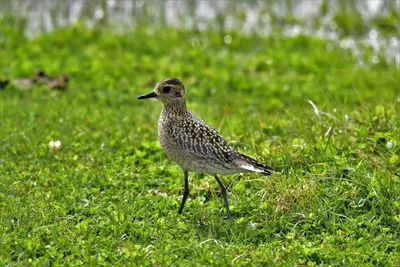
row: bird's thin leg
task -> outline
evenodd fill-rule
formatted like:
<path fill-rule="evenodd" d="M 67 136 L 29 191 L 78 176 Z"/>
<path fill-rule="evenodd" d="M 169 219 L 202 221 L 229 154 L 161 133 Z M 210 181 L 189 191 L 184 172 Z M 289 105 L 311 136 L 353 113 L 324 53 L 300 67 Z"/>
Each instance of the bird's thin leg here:
<path fill-rule="evenodd" d="M 228 200 L 225 187 L 224 186 L 220 180 L 219 179 L 217 175 L 214 176 L 220 187 L 222 195 L 223 195 L 224 202 L 226 210 L 227 218 L 227 219 L 231 219 L 229 207 Z"/>
<path fill-rule="evenodd" d="M 179 210 L 179 212 L 177 213 L 181 214 L 184 207 L 184 205 L 186 201 L 189 194 L 189 190 L 188 177 L 188 171 L 184 171 L 184 192 L 181 204 Z"/>

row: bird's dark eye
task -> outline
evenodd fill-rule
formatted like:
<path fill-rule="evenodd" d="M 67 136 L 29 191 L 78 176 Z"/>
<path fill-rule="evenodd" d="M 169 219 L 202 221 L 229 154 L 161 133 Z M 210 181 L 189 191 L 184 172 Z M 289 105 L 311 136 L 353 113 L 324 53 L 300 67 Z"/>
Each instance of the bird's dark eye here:
<path fill-rule="evenodd" d="M 163 93 L 169 93 L 171 91 L 172 87 L 168 86 L 164 87 L 163 88 Z"/>

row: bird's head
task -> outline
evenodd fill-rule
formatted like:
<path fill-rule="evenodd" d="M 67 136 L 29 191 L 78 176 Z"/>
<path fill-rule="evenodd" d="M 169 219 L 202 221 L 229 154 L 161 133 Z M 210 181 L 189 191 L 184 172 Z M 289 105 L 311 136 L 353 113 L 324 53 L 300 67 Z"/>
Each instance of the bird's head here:
<path fill-rule="evenodd" d="M 184 85 L 181 81 L 175 78 L 166 78 L 157 83 L 157 84 L 153 90 L 153 91 L 147 94 L 139 96 L 138 99 L 156 98 L 160 100 L 164 103 L 170 103 L 172 102 L 185 100 L 185 94 L 186 94 Z"/>

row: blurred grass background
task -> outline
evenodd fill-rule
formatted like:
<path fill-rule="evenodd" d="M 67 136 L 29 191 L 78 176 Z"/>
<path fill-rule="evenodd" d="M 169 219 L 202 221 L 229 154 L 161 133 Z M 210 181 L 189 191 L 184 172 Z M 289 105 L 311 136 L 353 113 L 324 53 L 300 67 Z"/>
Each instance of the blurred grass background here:
<path fill-rule="evenodd" d="M 278 2 L 182 1 L 2 1 L 0 13 L 0 79 L 11 83 L 0 91 L 0 177 L 0 262 L 5 265 L 124 265 L 312 265 L 395 266 L 400 261 L 399 232 L 400 213 L 399 114 L 399 9 L 397 1 L 282 1 Z M 177 215 L 183 181 L 180 169 L 165 157 L 157 140 L 157 120 L 162 105 L 157 102 L 137 102 L 137 96 L 149 91 L 163 77 L 177 77 L 187 85 L 189 109 L 215 127 L 238 149 L 283 171 L 267 178 L 252 174 L 224 177 L 235 221 L 223 221 L 224 209 L 217 186 L 212 177 L 192 174 L 190 199 L 182 216 Z M 35 84 L 28 88 L 20 88 L 11 82 L 31 75 L 42 69 L 52 77 L 65 72 L 70 78 L 67 90 L 59 91 Z M 60 149 L 49 148 L 49 141 L 61 141 Z"/>

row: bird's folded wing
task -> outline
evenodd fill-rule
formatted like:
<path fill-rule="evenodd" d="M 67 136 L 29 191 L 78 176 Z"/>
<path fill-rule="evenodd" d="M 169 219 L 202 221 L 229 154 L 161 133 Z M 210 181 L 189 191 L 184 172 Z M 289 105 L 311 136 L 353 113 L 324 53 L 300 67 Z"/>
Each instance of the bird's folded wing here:
<path fill-rule="evenodd" d="M 234 159 L 237 153 L 219 133 L 212 127 L 197 117 L 193 119 L 189 118 L 182 122 L 182 125 L 175 125 L 170 128 L 170 137 L 174 140 L 175 144 L 186 152 L 203 158 L 212 159 L 223 163 L 232 162 Z"/>

